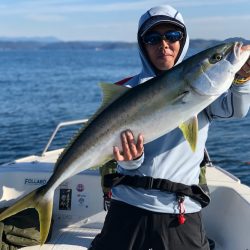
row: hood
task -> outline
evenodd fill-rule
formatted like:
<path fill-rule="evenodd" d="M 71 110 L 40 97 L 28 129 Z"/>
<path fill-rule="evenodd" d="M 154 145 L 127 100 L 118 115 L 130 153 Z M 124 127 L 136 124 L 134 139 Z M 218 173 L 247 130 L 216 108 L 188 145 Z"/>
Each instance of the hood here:
<path fill-rule="evenodd" d="M 164 23 L 168 24 L 170 23 L 180 27 L 184 34 L 184 38 L 183 41 L 177 61 L 175 64 L 176 65 L 182 61 L 185 56 L 189 46 L 189 36 L 188 36 L 182 15 L 174 8 L 168 5 L 164 5 L 162 6 L 158 6 L 152 8 L 142 15 L 139 21 L 137 37 L 138 43 L 139 52 L 142 64 L 142 70 L 139 76 L 139 83 L 145 82 L 147 80 L 155 76 L 156 76 L 155 70 L 153 66 L 148 59 L 144 50 L 143 49 L 141 36 L 148 30 L 154 26 L 160 23 Z"/>

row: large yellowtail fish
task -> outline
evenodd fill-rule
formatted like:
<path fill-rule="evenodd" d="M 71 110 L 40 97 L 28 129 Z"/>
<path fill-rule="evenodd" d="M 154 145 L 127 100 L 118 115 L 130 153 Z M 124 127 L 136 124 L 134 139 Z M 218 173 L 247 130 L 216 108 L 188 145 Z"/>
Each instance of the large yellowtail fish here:
<path fill-rule="evenodd" d="M 129 88 L 108 84 L 102 84 L 104 95 L 103 104 L 99 110 L 89 121 L 63 152 L 56 163 L 54 171 L 47 184 L 33 191 L 22 198 L 6 210 L 0 214 L 0 221 L 23 210 L 29 208 L 34 208 L 39 212 L 41 245 L 45 242 L 49 231 L 52 214 L 54 192 L 58 185 L 70 177 L 86 169 L 99 166 L 113 158 L 113 146 L 120 146 L 120 136 L 121 132 L 128 129 L 132 130 L 135 136 L 142 132 L 146 144 L 179 126 L 190 145 L 192 150 L 195 150 L 198 126 L 196 115 L 205 108 L 230 87 L 234 78 L 235 74 L 243 65 L 249 57 L 249 51 L 241 50 L 242 43 L 232 43 L 224 44 L 211 48 L 193 56 L 183 62 L 165 73 L 133 88 Z"/>

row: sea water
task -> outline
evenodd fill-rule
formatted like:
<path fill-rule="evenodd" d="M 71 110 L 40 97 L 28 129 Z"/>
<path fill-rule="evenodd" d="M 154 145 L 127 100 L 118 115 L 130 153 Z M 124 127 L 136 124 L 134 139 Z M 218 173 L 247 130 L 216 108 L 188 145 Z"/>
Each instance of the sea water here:
<path fill-rule="evenodd" d="M 5 163 L 26 156 L 34 154 L 41 154 L 52 132 L 59 122 L 88 118 L 94 113 L 101 103 L 101 93 L 98 83 L 103 82 L 112 83 L 129 76 L 133 76 L 140 71 L 140 61 L 136 49 L 112 49 L 108 50 L 20 50 L 0 51 L 0 163 Z M 240 178 L 242 182 L 250 186 L 250 135 L 249 131 L 250 123 L 250 114 L 245 119 L 239 120 L 216 121 L 212 123 L 207 144 L 208 151 L 213 162 Z M 64 128 L 57 136 L 50 149 L 53 149 L 64 146 L 78 127 L 74 126 L 70 128 Z"/>

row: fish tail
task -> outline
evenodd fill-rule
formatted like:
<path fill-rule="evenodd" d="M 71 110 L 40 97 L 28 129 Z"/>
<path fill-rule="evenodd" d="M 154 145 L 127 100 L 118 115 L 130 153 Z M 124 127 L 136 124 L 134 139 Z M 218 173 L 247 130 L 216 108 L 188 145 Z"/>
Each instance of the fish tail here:
<path fill-rule="evenodd" d="M 40 229 L 40 243 L 42 246 L 45 242 L 47 238 L 50 228 L 53 206 L 53 200 L 54 192 L 50 191 L 49 192 L 45 192 L 45 186 L 42 187 L 37 189 L 31 192 L 19 200 L 1 213 L 0 214 L 0 221 L 1 221 L 26 209 L 31 208 L 35 208 L 37 211 L 39 215 Z"/>

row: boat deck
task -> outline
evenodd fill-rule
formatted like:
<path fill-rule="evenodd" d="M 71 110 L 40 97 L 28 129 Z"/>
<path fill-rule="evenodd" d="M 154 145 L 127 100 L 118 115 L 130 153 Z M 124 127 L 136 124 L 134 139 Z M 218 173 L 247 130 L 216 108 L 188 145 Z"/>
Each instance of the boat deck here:
<path fill-rule="evenodd" d="M 26 250 L 30 249 L 31 250 L 59 250 L 84 250 L 88 249 L 89 245 L 96 235 L 100 232 L 102 227 L 102 223 L 105 217 L 106 212 L 102 211 L 104 212 L 99 213 L 93 217 L 88 218 L 88 220 L 83 220 L 75 224 L 65 228 L 61 228 L 56 226 L 53 229 L 52 237 L 49 243 L 47 243 L 42 246 L 34 246 L 22 248 Z"/>
<path fill-rule="evenodd" d="M 204 221 L 208 236 L 214 240 L 216 244 L 215 250 L 222 250 L 235 249 L 234 246 L 230 247 L 227 242 L 228 241 L 227 237 L 231 238 L 238 237 L 235 232 L 241 232 L 243 238 L 248 239 L 247 234 L 249 234 L 249 230 L 245 230 L 238 227 L 242 226 L 236 221 L 240 218 L 237 218 L 230 216 L 232 210 L 239 209 L 233 205 L 238 204 L 237 202 L 230 204 L 232 200 L 239 199 L 244 200 L 243 205 L 249 207 L 250 201 L 250 196 L 249 187 L 242 185 L 238 179 L 228 173 L 216 168 L 207 168 L 207 177 L 212 195 L 212 201 L 209 207 L 203 210 Z M 93 238 L 100 232 L 104 218 L 105 218 L 106 212 L 102 211 L 86 219 L 80 221 L 68 227 L 61 228 L 55 225 L 53 231 L 52 238 L 49 243 L 41 246 L 21 248 L 26 250 L 30 249 L 34 250 L 38 249 L 43 250 L 60 250 L 69 249 L 74 250 L 79 249 L 83 250 L 88 248 Z M 227 225 L 222 225 L 220 218 L 222 214 L 226 216 L 228 215 L 230 219 L 224 222 Z M 247 209 L 245 217 L 242 213 L 239 217 L 244 216 L 250 223 L 249 214 L 249 209 Z M 226 190 L 221 190 L 222 194 L 218 194 L 219 190 L 217 189 L 218 185 Z M 222 203 L 217 201 L 222 197 L 223 193 L 225 201 Z M 228 231 L 223 235 L 219 235 L 218 232 L 223 232 L 220 230 Z M 213 217 L 215 224 L 211 225 L 211 216 Z M 235 194 L 241 194 L 239 197 Z M 218 177 L 220 181 L 218 183 Z M 233 223 L 234 227 L 231 227 Z M 223 228 L 219 227 L 223 226 Z"/>

